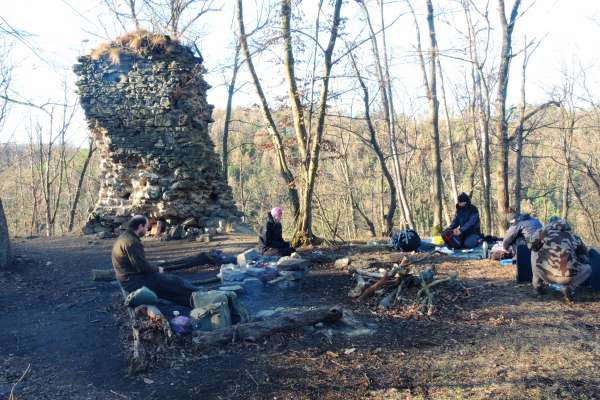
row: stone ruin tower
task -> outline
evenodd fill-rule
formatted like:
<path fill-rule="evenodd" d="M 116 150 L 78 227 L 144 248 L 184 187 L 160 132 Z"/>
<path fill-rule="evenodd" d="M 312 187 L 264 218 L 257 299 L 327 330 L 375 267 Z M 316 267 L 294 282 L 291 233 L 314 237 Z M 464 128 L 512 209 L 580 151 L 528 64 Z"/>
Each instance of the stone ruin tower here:
<path fill-rule="evenodd" d="M 213 226 L 218 219 L 236 219 L 237 213 L 230 189 L 223 178 L 220 161 L 208 132 L 213 106 L 207 103 L 206 92 L 210 86 L 204 81 L 202 59 L 195 56 L 190 49 L 167 36 L 138 31 L 121 37 L 79 58 L 74 70 L 78 77 L 77 86 L 89 129 L 101 156 L 101 181 L 99 198 L 85 228 L 84 233 L 100 232 L 114 229 L 129 219 L 131 215 L 141 213 L 172 226 L 192 217 L 202 226 Z"/>

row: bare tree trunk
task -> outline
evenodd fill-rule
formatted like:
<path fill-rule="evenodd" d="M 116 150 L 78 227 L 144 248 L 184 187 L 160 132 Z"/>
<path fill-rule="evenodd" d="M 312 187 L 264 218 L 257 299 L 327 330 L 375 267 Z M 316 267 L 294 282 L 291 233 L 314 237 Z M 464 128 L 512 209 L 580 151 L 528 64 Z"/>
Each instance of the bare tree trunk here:
<path fill-rule="evenodd" d="M 293 246 L 313 243 L 314 237 L 312 231 L 312 201 L 319 162 L 321 143 L 325 125 L 325 116 L 328 96 L 330 75 L 333 64 L 332 57 L 338 34 L 338 30 L 341 20 L 340 15 L 342 0 L 336 0 L 328 45 L 324 52 L 324 71 L 322 77 L 322 85 L 320 93 L 319 106 L 317 112 L 317 124 L 314 131 L 308 133 L 304 121 L 304 113 L 297 87 L 294 71 L 294 62 L 291 37 L 291 0 L 282 0 L 281 4 L 282 24 L 282 32 L 284 40 L 284 52 L 285 74 L 288 85 L 289 98 L 291 103 L 295 130 L 301 160 L 302 186 L 299 217 L 296 222 L 295 231 L 292 241 Z"/>
<path fill-rule="evenodd" d="M 93 144 L 93 140 L 90 138 L 88 153 L 85 160 L 80 174 L 76 191 L 75 196 L 70 209 L 68 228 L 68 232 L 72 232 L 74 225 L 75 216 L 83 184 L 86 173 L 95 148 Z"/>
<path fill-rule="evenodd" d="M 469 52 L 472 64 L 473 98 L 473 104 L 472 113 L 477 122 L 473 124 L 475 138 L 479 137 L 478 142 L 480 159 L 483 205 L 485 226 L 485 230 L 488 234 L 492 233 L 493 224 L 491 190 L 491 169 L 490 162 L 491 158 L 490 147 L 490 98 L 489 89 L 484 74 L 484 67 L 483 65 L 485 61 L 481 62 L 479 58 L 477 31 L 472 20 L 470 2 L 463 0 L 463 6 L 467 23 L 469 47 Z M 487 25 L 486 29 L 489 39 L 489 34 L 491 30 L 486 9 L 485 12 Z M 483 60 L 487 59 L 487 54 L 483 54 Z M 489 46 L 485 45 L 486 51 Z"/>
<path fill-rule="evenodd" d="M 351 57 L 352 64 L 363 92 L 363 102 L 365 113 L 365 121 L 366 121 L 369 133 L 369 142 L 378 159 L 382 173 L 385 178 L 390 189 L 390 204 L 387 212 L 384 218 L 385 223 L 384 228 L 384 235 L 389 235 L 393 227 L 393 219 L 395 211 L 397 207 L 397 201 L 396 188 L 392 177 L 386 164 L 384 155 L 378 142 L 375 130 L 370 113 L 370 104 L 368 90 L 361 75 L 357 66 L 353 55 Z"/>
<path fill-rule="evenodd" d="M 502 46 L 501 55 L 498 73 L 498 83 L 496 103 L 496 134 L 498 139 L 499 149 L 499 162 L 497 168 L 498 192 L 498 215 L 500 223 L 500 228 L 503 230 L 508 227 L 508 222 L 506 219 L 506 212 L 509 207 L 509 188 L 508 175 L 509 147 L 508 132 L 506 116 L 506 101 L 510 63 L 513 56 L 511 51 L 512 39 L 512 34 L 521 0 L 515 0 L 510 16 L 510 20 L 507 23 L 504 0 L 498 0 L 498 10 L 502 32 Z"/>
<path fill-rule="evenodd" d="M 256 72 L 252 60 L 248 45 L 244 26 L 243 15 L 242 0 L 237 0 L 237 5 L 236 9 L 239 34 L 240 46 L 250 73 L 260 101 L 261 110 L 271 136 L 277 157 L 280 174 L 287 184 L 288 194 L 294 216 L 294 220 L 297 220 L 300 210 L 300 203 L 295 178 L 292 173 L 287 164 L 282 138 L 278 131 Z"/>
<path fill-rule="evenodd" d="M 440 148 L 439 125 L 439 103 L 437 97 L 437 83 L 436 60 L 438 56 L 438 51 L 434 21 L 433 8 L 431 0 L 426 0 L 427 10 L 427 18 L 429 29 L 430 42 L 429 59 L 429 88 L 428 92 L 429 96 L 429 105 L 434 146 L 434 226 L 442 226 L 442 212 L 443 192 L 441 166 L 442 165 Z"/>
<path fill-rule="evenodd" d="M 366 18 L 369 30 L 372 51 L 376 69 L 386 127 L 388 132 L 389 144 L 391 152 L 393 170 L 396 189 L 397 201 L 400 205 L 401 216 L 403 224 L 414 226 L 413 220 L 410 208 L 408 203 L 403 180 L 403 176 L 397 144 L 395 113 L 393 102 L 393 95 L 388 63 L 386 39 L 386 31 L 384 19 L 384 4 L 381 0 L 379 3 L 382 29 L 383 47 L 383 55 L 385 70 L 382 65 L 377 39 L 372 25 L 368 8 L 364 2 L 360 3 Z"/>
<path fill-rule="evenodd" d="M 449 166 L 449 172 L 451 183 L 451 192 L 453 204 L 457 204 L 458 188 L 456 178 L 454 154 L 454 145 L 452 131 L 452 127 L 447 102 L 444 81 L 440 58 L 438 55 L 437 60 L 438 71 L 440 79 L 441 93 L 444 110 L 447 134 L 447 143 L 449 150 L 448 156 Z"/>
<path fill-rule="evenodd" d="M 227 184 L 228 176 L 228 139 L 232 108 L 232 102 L 235 91 L 236 80 L 240 65 L 239 61 L 240 45 L 238 42 L 236 45 L 232 76 L 228 88 L 228 92 L 226 112 L 223 130 L 222 143 L 222 174 L 225 181 Z"/>

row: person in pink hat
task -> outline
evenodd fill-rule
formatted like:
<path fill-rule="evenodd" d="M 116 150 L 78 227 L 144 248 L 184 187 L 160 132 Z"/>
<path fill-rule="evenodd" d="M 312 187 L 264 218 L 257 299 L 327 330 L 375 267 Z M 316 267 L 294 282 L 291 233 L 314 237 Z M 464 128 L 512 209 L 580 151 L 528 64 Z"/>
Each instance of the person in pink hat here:
<path fill-rule="evenodd" d="M 263 256 L 290 256 L 295 250 L 290 244 L 290 243 L 284 240 L 282 236 L 282 224 L 281 226 L 282 210 L 280 207 L 274 207 L 268 214 L 266 223 L 261 230 L 259 237 L 260 243 L 259 250 Z"/>

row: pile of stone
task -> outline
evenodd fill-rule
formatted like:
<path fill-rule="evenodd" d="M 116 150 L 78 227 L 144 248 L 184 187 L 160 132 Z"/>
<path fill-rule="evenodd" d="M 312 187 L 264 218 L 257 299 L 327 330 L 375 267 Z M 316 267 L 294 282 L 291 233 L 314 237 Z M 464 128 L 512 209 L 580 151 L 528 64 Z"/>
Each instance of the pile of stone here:
<path fill-rule="evenodd" d="M 201 57 L 185 46 L 167 36 L 138 31 L 123 36 L 79 58 L 74 70 L 78 77 L 77 86 L 89 129 L 100 156 L 100 190 L 97 202 L 84 229 L 85 234 L 113 232 L 134 214 L 144 214 L 157 221 L 165 221 L 167 228 L 176 227 L 189 218 L 195 218 L 201 228 L 214 226 L 216 220 L 237 221 L 238 213 L 235 207 L 230 189 L 222 175 L 221 163 L 208 133 L 213 106 L 207 103 L 206 92 L 210 86 L 203 79 L 204 70 Z"/>
<path fill-rule="evenodd" d="M 304 286 L 306 273 L 312 265 L 311 261 L 302 258 L 296 253 L 289 257 L 263 256 L 258 253 L 255 249 L 250 249 L 237 256 L 237 264 L 228 264 L 222 265 L 219 275 L 223 284 L 232 285 L 238 285 L 244 288 L 248 286 L 255 290 L 265 284 L 274 285 L 281 289 L 298 288 Z"/>

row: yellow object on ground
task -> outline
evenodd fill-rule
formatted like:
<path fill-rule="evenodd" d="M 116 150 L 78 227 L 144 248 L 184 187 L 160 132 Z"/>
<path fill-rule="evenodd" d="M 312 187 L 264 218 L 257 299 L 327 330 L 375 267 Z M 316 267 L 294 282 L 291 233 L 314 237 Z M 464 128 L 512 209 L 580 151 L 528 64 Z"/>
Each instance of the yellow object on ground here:
<path fill-rule="evenodd" d="M 443 246 L 445 243 L 442 237 L 438 235 L 439 236 L 433 236 L 431 240 L 432 242 L 432 244 L 439 246 Z"/>

